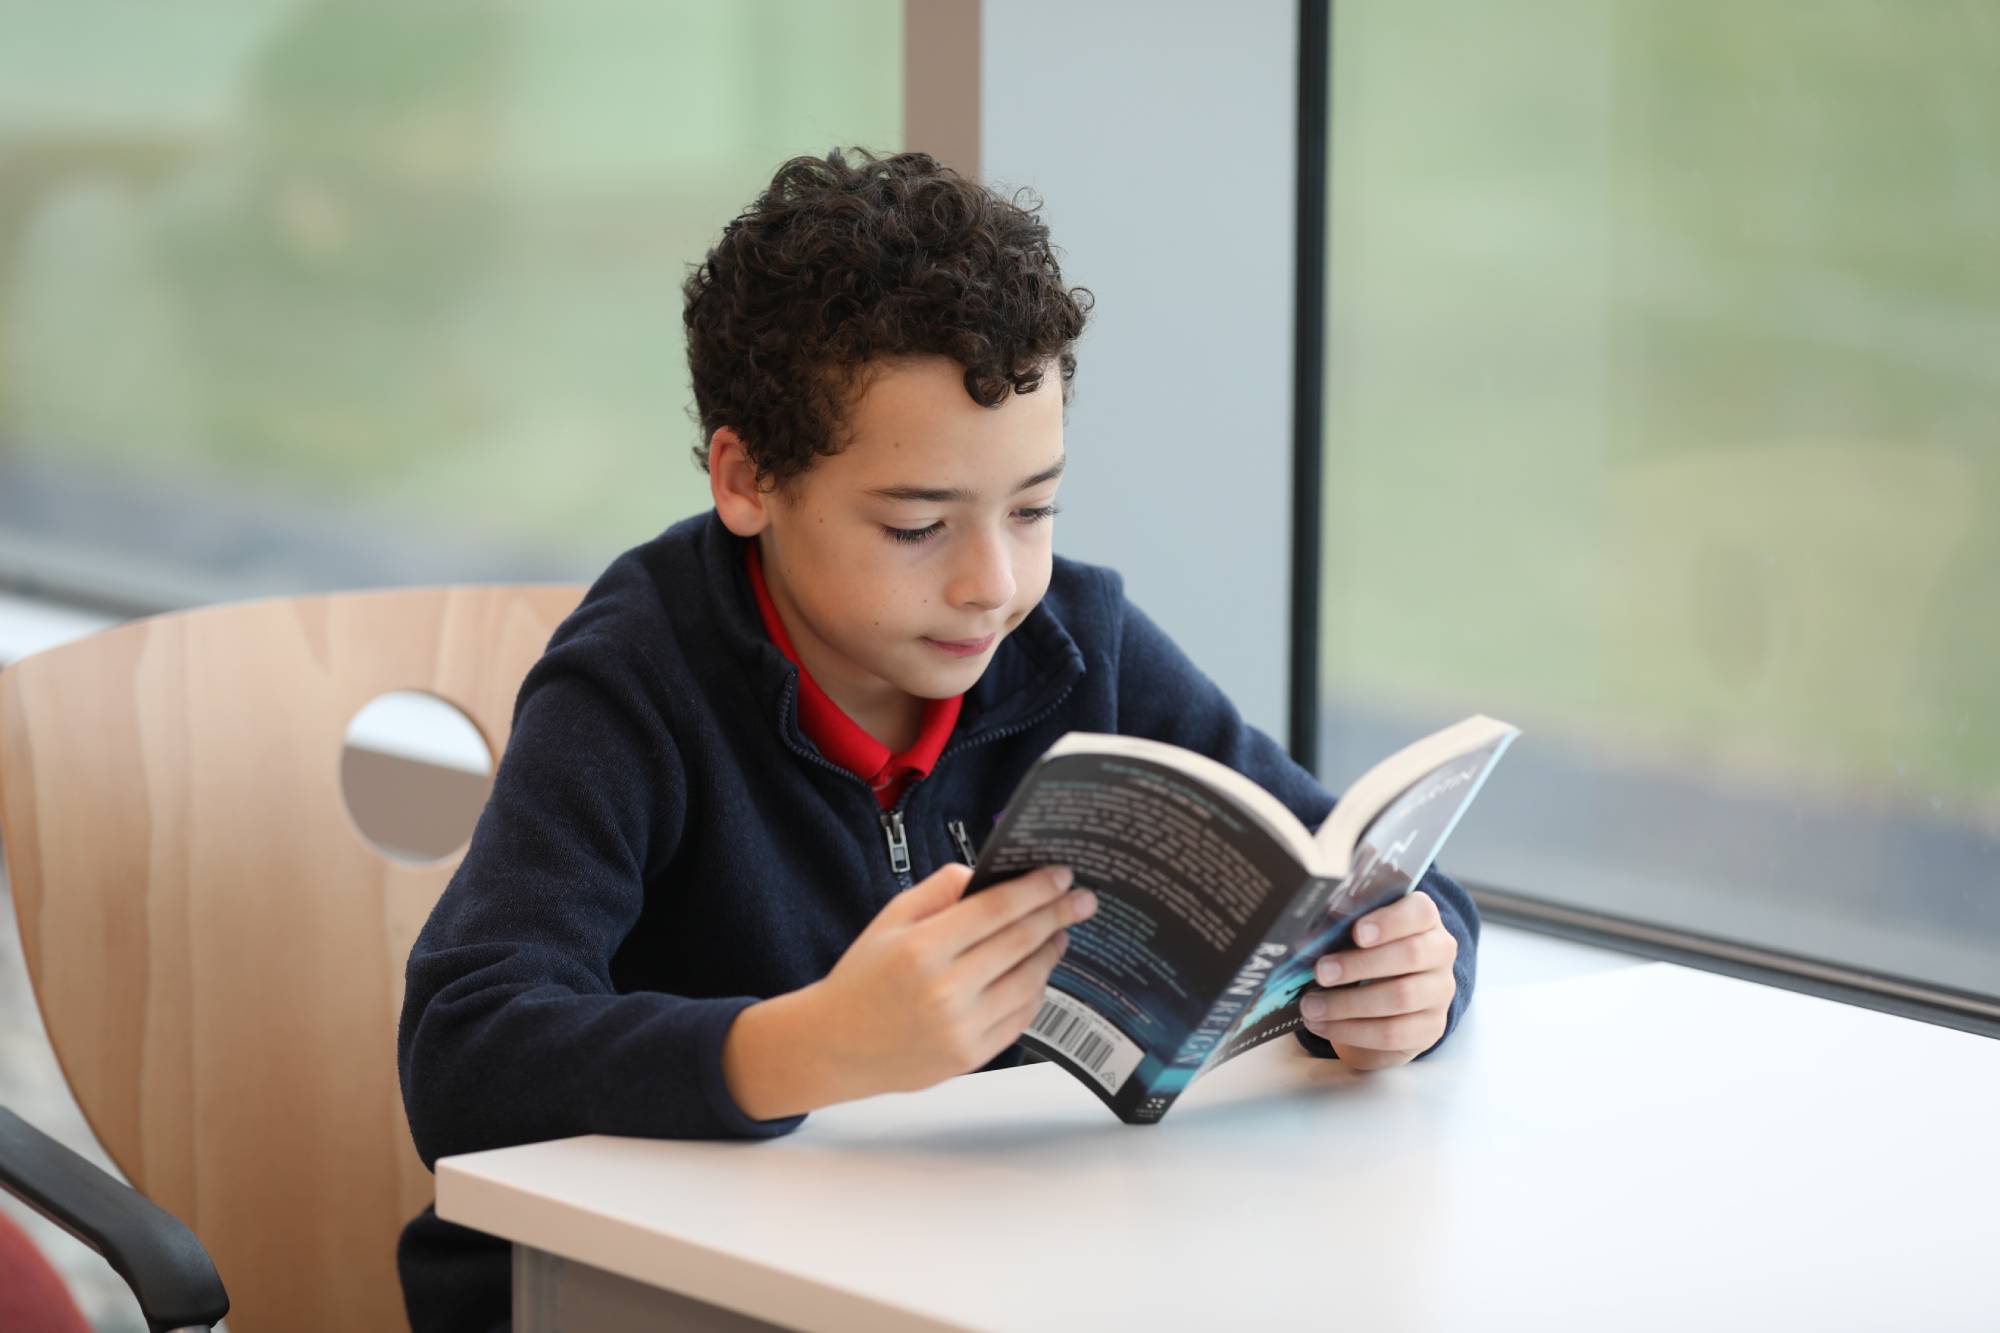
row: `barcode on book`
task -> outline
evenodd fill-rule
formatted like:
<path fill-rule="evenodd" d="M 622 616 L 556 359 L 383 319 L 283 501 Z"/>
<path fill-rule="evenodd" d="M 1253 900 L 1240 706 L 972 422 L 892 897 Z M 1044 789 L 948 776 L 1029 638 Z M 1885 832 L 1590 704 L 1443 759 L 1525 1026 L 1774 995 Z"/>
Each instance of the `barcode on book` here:
<path fill-rule="evenodd" d="M 1045 989 L 1044 1001 L 1028 1031 L 1077 1064 L 1099 1082 L 1107 1092 L 1116 1093 L 1141 1059 L 1142 1049 L 1102 1017 L 1075 998 L 1052 987 Z"/>

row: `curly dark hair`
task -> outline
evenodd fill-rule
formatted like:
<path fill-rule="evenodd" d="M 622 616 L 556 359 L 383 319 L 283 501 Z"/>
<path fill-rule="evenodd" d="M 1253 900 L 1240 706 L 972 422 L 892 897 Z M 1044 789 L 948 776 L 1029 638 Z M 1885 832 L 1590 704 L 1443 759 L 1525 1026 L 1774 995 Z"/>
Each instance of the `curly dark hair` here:
<path fill-rule="evenodd" d="M 1049 361 L 1058 360 L 1065 405 L 1070 399 L 1076 362 L 1072 348 L 1094 300 L 1086 288 L 1065 288 L 1036 197 L 1024 190 L 1007 200 L 922 153 L 888 155 L 835 148 L 824 159 L 798 156 L 781 165 L 755 204 L 733 220 L 683 285 L 690 370 L 702 442 L 693 450 L 697 466 L 707 469 L 708 443 L 717 428 L 729 426 L 741 437 L 761 483 L 782 486 L 845 445 L 843 425 L 872 361 L 942 354 L 964 367 L 964 387 L 975 403 L 994 408 L 1009 394 L 1036 391 Z"/>

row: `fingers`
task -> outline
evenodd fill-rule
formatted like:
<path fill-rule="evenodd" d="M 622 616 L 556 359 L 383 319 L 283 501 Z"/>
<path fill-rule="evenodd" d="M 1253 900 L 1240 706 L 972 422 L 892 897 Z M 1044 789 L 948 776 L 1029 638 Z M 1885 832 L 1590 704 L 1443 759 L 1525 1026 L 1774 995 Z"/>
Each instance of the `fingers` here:
<path fill-rule="evenodd" d="M 1403 1051 L 1420 1052 L 1435 1044 L 1443 1035 L 1446 1014 L 1443 1009 L 1390 1017 L 1308 1022 L 1306 1028 L 1334 1044 L 1337 1051 L 1344 1046 L 1357 1046 L 1379 1051 Z"/>
<path fill-rule="evenodd" d="M 908 923 L 925 919 L 957 903 L 962 897 L 972 874 L 972 867 L 951 863 L 890 899 L 878 914 L 878 919 L 896 923 Z"/>
<path fill-rule="evenodd" d="M 1413 894 L 1362 919 L 1355 930 L 1356 941 L 1371 938 L 1377 942 L 1328 955 L 1316 962 L 1315 977 L 1327 990 L 1310 990 L 1299 1002 L 1305 1028 L 1333 1044 L 1339 1058 L 1357 1068 L 1383 1068 L 1406 1062 L 1441 1039 L 1457 987 L 1452 971 L 1458 949 L 1457 941 L 1442 925 L 1435 905 L 1425 894 Z"/>
<path fill-rule="evenodd" d="M 1402 1050 L 1379 1050 L 1336 1043 L 1333 1048 L 1342 1063 L 1355 1070 L 1366 1071 L 1390 1068 L 1410 1062 L 1421 1052 Z"/>
<path fill-rule="evenodd" d="M 1012 923 L 1051 904 L 1073 885 L 1073 874 L 1067 866 L 1045 867 L 993 886 L 938 913 L 924 927 L 933 933 L 933 943 L 948 954 L 956 955 L 974 947 Z"/>
<path fill-rule="evenodd" d="M 1021 1024 L 1007 1040 L 1018 1036 L 1032 1019 L 1042 1000 L 1050 975 L 1066 949 L 1069 937 L 1060 934 L 1053 937 L 993 983 L 982 996 L 981 1007 L 1000 1023 L 1011 1022 L 1018 1014 Z"/>
<path fill-rule="evenodd" d="M 1418 890 L 1364 916 L 1357 922 L 1353 934 L 1355 944 L 1362 947 L 1371 947 L 1400 938 L 1419 934 L 1441 925 L 1441 919 L 1436 903 L 1427 893 Z"/>
<path fill-rule="evenodd" d="M 963 953 L 953 966 L 958 975 L 958 983 L 972 992 L 981 991 L 1054 938 L 1066 939 L 1065 928 L 1086 919 L 1096 911 L 1096 896 L 1087 890 L 1074 890 L 1047 901 L 992 934 Z"/>
<path fill-rule="evenodd" d="M 1042 995 L 1048 991 L 1048 978 L 1070 942 L 1068 935 L 1057 935 L 1009 971 L 980 997 L 980 1009 L 995 1019 L 985 1032 L 984 1043 L 997 1053 L 1026 1030 L 1042 1007 Z"/>
<path fill-rule="evenodd" d="M 1025 1004 L 1008 1012 L 988 1029 L 981 1042 L 990 1053 L 986 1058 L 990 1059 L 1020 1038 L 1036 1017 L 1044 1000 L 1043 995 L 1039 992 Z"/>
<path fill-rule="evenodd" d="M 1375 1018 L 1447 1009 L 1455 992 L 1455 982 L 1449 970 L 1423 972 L 1375 981 L 1365 987 L 1342 987 L 1330 990 L 1309 990 L 1301 1000 L 1301 1012 L 1310 1022 L 1323 1023 L 1363 1018 Z"/>
<path fill-rule="evenodd" d="M 1441 924 L 1419 934 L 1406 936 L 1370 947 L 1342 950 L 1323 957 L 1315 966 L 1315 978 L 1324 986 L 1452 967 L 1457 955 L 1457 940 Z"/>

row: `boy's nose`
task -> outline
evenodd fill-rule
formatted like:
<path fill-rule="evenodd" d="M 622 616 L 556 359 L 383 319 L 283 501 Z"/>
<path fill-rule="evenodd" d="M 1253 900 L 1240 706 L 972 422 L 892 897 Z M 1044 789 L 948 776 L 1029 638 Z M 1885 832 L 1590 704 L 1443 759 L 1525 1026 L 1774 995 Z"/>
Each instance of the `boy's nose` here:
<path fill-rule="evenodd" d="M 1014 596 L 1016 586 L 1009 557 L 1002 537 L 968 540 L 947 594 L 952 605 L 988 610 L 1005 606 Z"/>

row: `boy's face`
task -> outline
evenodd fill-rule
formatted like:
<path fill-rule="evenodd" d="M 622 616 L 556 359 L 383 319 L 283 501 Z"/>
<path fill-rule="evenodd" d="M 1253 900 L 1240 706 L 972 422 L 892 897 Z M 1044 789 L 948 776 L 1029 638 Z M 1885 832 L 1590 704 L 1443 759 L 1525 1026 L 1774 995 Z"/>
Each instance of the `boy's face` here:
<path fill-rule="evenodd" d="M 768 589 L 797 651 L 815 680 L 855 720 L 894 749 L 908 743 L 923 700 L 954 696 L 976 683 L 998 646 L 1043 598 L 1051 575 L 1053 506 L 1064 457 L 1061 387 L 1053 365 L 1035 393 L 1008 396 L 997 408 L 981 408 L 964 391 L 962 367 L 944 357 L 885 363 L 875 370 L 848 421 L 849 442 L 776 493 L 756 493 L 734 432 L 719 430 L 711 447 L 712 485 L 722 519 L 738 535 L 758 537 Z"/>

